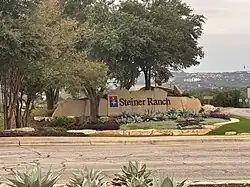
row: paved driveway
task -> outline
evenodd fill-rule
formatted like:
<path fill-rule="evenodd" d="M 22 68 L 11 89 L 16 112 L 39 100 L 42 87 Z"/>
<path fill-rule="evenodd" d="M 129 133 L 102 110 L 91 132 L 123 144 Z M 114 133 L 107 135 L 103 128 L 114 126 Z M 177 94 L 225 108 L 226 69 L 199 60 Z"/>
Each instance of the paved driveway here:
<path fill-rule="evenodd" d="M 10 169 L 23 169 L 29 165 L 39 163 L 47 169 L 51 166 L 55 171 L 61 171 L 62 177 L 60 182 L 66 182 L 71 175 L 72 172 L 84 166 L 92 167 L 98 169 L 103 170 L 106 175 L 112 177 L 114 172 L 118 172 L 121 166 L 129 160 L 137 160 L 147 163 L 149 168 L 155 171 L 157 175 L 162 173 L 182 179 L 188 178 L 190 180 L 208 180 L 249 179 L 250 173 L 250 140 L 241 140 L 237 141 L 233 140 L 221 141 L 189 141 L 188 136 L 186 141 L 167 142 L 158 144 L 128 145 L 85 145 L 81 146 L 77 145 L 73 146 L 66 145 L 56 146 L 24 146 L 0 147 L 0 181 L 6 181 L 6 177 L 9 177 Z"/>

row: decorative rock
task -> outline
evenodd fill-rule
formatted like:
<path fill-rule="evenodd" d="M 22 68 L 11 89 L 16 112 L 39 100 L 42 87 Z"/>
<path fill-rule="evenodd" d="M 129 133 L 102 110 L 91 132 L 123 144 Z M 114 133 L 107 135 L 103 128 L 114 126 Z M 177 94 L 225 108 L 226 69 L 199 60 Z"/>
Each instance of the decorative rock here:
<path fill-rule="evenodd" d="M 219 112 L 220 110 L 220 108 L 217 108 L 212 105 L 205 105 L 201 108 L 206 112 L 216 112 L 214 111 Z"/>
<path fill-rule="evenodd" d="M 35 129 L 31 127 L 24 127 L 26 128 L 21 128 L 15 129 L 13 130 L 26 132 L 31 132 L 35 131 Z"/>
<path fill-rule="evenodd" d="M 124 135 L 136 136 L 140 135 L 141 136 L 147 136 L 154 135 L 154 131 L 156 130 L 152 129 L 149 129 L 145 130 L 140 129 L 136 130 L 127 130 L 123 131 Z"/>
<path fill-rule="evenodd" d="M 98 119 L 102 122 L 106 122 L 109 121 L 110 118 L 108 117 L 100 117 L 100 119 Z"/>
<path fill-rule="evenodd" d="M 52 121 L 53 117 L 45 117 L 45 121 Z"/>
<path fill-rule="evenodd" d="M 10 187 L 8 185 L 1 183 L 0 182 L 0 187 Z"/>
<path fill-rule="evenodd" d="M 35 129 L 30 127 L 26 127 L 24 128 L 19 128 L 15 129 L 5 130 L 6 131 L 13 131 L 26 132 L 31 132 L 35 131 Z"/>
<path fill-rule="evenodd" d="M 156 130 L 154 133 L 154 135 L 162 135 L 169 136 L 173 136 L 173 131 L 171 130 Z"/>
<path fill-rule="evenodd" d="M 91 130 L 85 129 L 87 130 L 69 130 L 66 132 L 73 133 L 77 133 L 90 134 L 96 134 L 96 130 Z"/>
<path fill-rule="evenodd" d="M 67 118 L 71 118 L 74 119 L 76 117 L 74 116 L 67 116 Z"/>
<path fill-rule="evenodd" d="M 229 132 L 225 132 L 225 135 L 237 135 L 237 132 L 231 131 Z"/>
<path fill-rule="evenodd" d="M 185 135 L 190 136 L 190 135 L 194 136 L 199 135 L 204 135 L 206 134 L 211 130 L 207 129 L 194 129 L 192 130 L 173 130 L 173 136 L 178 136 Z"/>
<path fill-rule="evenodd" d="M 34 119 L 36 121 L 40 121 L 38 122 L 45 120 L 45 117 L 39 116 L 35 116 Z"/>

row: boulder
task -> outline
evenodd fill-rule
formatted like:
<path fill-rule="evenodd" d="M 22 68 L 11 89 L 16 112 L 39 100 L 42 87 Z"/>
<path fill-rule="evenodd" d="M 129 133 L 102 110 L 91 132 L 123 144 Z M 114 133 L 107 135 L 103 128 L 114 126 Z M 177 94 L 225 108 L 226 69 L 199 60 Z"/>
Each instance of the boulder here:
<path fill-rule="evenodd" d="M 231 131 L 229 132 L 225 132 L 225 135 L 237 135 L 237 132 Z"/>
<path fill-rule="evenodd" d="M 34 119 L 36 121 L 40 121 L 38 122 L 45 121 L 45 117 L 41 116 L 35 116 Z"/>
<path fill-rule="evenodd" d="M 87 135 L 92 134 L 96 134 L 96 130 L 93 130 L 88 129 L 84 130 L 69 130 L 66 132 L 71 133 L 82 133 Z"/>
<path fill-rule="evenodd" d="M 203 107 L 202 105 L 202 110 L 205 112 L 219 112 L 220 110 L 220 108 L 215 107 L 212 105 L 204 105 Z"/>
<path fill-rule="evenodd" d="M 111 119 L 107 116 L 103 117 L 101 117 L 98 119 L 102 122 L 107 122 Z"/>
<path fill-rule="evenodd" d="M 19 128 L 15 129 L 5 130 L 6 131 L 12 131 L 25 132 L 31 132 L 35 131 L 35 129 L 30 127 L 25 127 L 23 128 Z"/>

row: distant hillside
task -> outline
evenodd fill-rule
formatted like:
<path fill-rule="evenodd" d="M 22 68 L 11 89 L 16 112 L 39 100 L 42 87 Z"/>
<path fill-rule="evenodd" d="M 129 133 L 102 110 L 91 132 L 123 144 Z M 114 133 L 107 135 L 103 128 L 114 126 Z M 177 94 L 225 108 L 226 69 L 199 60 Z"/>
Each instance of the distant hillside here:
<path fill-rule="evenodd" d="M 246 87 L 250 86 L 250 72 L 246 71 L 238 71 L 236 72 L 231 72 L 211 73 L 175 73 L 173 83 L 177 85 L 184 90 L 191 90 L 198 89 L 211 88 L 234 87 Z"/>
<path fill-rule="evenodd" d="M 178 72 L 174 73 L 173 72 L 174 76 L 170 81 L 171 83 L 175 84 L 183 90 L 187 90 L 188 91 L 197 89 L 201 89 L 212 88 L 212 89 L 226 87 L 238 87 L 238 88 L 250 86 L 250 72 L 246 71 L 237 71 L 236 72 L 232 72 L 210 73 L 194 73 Z M 144 83 L 144 77 L 145 76 L 141 75 L 136 83 L 140 85 Z"/>

